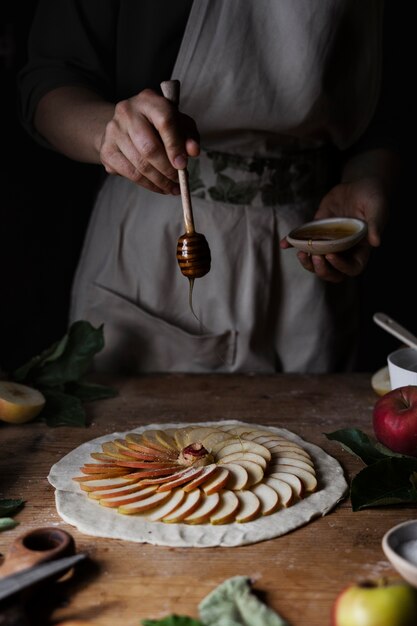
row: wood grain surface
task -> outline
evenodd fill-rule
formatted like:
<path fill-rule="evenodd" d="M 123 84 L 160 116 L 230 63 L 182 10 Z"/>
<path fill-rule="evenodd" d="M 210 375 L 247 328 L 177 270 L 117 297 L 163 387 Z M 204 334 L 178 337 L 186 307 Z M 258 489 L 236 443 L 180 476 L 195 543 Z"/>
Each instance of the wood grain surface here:
<path fill-rule="evenodd" d="M 362 468 L 361 462 L 323 435 L 342 427 L 358 427 L 372 435 L 372 408 L 377 398 L 370 385 L 370 376 L 363 374 L 345 375 L 281 375 L 267 376 L 245 375 L 178 375 L 150 376 L 110 381 L 119 391 L 118 397 L 88 405 L 88 428 L 50 428 L 40 422 L 18 426 L 0 425 L 0 497 L 25 499 L 25 506 L 14 518 L 21 523 L 14 529 L 0 534 L 0 552 L 4 554 L 9 544 L 21 533 L 36 527 L 53 525 L 67 530 L 74 536 L 78 551 L 88 552 L 90 559 L 71 579 L 55 585 L 53 609 L 48 617 L 51 624 L 66 619 L 84 619 L 100 626 L 138 626 L 143 618 L 161 618 L 172 613 L 198 617 L 198 603 L 223 580 L 236 575 L 248 575 L 264 600 L 294 626 L 324 626 L 329 623 L 331 607 L 339 591 L 351 582 L 372 578 L 397 576 L 382 552 L 381 541 L 383 534 L 392 526 L 415 516 L 415 510 L 404 507 L 379 508 L 353 513 L 348 498 L 326 516 L 280 538 L 238 548 L 169 548 L 86 536 L 62 521 L 56 513 L 53 489 L 46 479 L 52 464 L 81 443 L 102 435 L 148 423 L 181 422 L 233 419 L 287 428 L 322 448 L 340 461 L 349 479 Z"/>

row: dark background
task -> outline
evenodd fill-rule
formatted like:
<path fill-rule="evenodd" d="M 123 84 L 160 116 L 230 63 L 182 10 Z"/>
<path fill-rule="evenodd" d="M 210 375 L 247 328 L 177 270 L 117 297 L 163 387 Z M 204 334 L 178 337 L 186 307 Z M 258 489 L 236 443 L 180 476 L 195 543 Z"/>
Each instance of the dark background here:
<path fill-rule="evenodd" d="M 9 371 L 48 346 L 66 332 L 70 287 L 100 175 L 100 167 L 76 163 L 36 145 L 20 126 L 17 115 L 15 78 L 25 59 L 27 34 L 37 0 L 14 0 L 13 6 L 0 5 L 0 134 L 1 140 L 0 189 L 0 370 Z M 386 364 L 386 355 L 401 344 L 373 323 L 372 316 L 375 311 L 383 311 L 417 334 L 417 266 L 415 181 L 417 177 L 414 119 L 404 123 L 407 149 L 405 156 L 402 177 L 382 246 L 374 251 L 366 271 L 361 278 L 361 326 L 357 370 L 372 372 Z M 407 19 L 403 25 L 405 29 L 397 44 L 404 50 L 400 84 L 404 87 L 397 96 L 405 101 L 410 95 L 413 61 L 411 55 L 413 37 Z"/>

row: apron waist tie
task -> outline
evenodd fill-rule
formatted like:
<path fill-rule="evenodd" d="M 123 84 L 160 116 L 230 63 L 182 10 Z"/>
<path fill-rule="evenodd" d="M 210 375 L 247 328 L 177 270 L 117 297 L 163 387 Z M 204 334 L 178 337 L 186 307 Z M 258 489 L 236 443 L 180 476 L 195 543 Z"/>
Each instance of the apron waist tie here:
<path fill-rule="evenodd" d="M 245 156 L 213 150 L 202 150 L 199 159 L 189 159 L 188 169 L 191 194 L 198 197 L 217 202 L 257 207 L 295 204 L 315 198 L 319 199 L 336 183 L 339 172 L 339 159 L 335 150 L 327 146 L 297 150 L 284 150 L 280 155 L 272 157 L 252 156 Z"/>

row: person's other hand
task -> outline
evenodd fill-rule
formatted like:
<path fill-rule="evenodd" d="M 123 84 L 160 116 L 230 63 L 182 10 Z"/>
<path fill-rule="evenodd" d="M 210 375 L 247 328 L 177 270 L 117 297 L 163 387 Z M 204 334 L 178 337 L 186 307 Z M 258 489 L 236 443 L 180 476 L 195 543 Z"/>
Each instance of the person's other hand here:
<path fill-rule="evenodd" d="M 108 173 L 120 175 L 152 191 L 167 194 L 180 194 L 177 170 L 185 168 L 187 164 L 187 158 L 199 155 L 199 136 L 195 122 L 188 116 L 178 111 L 176 107 L 164 97 L 150 89 L 146 89 L 135 96 L 120 102 L 116 105 L 112 119 L 107 123 L 100 147 L 100 159 Z"/>
<path fill-rule="evenodd" d="M 388 215 L 388 202 L 386 194 L 382 186 L 376 178 L 364 178 L 349 182 L 338 184 L 323 198 L 313 219 L 320 219 L 332 217 L 350 217 L 362 219 L 368 226 L 368 233 L 367 238 L 361 241 L 351 249 L 340 253 L 334 253 L 323 256 L 317 255 L 312 255 L 299 251 L 297 256 L 301 264 L 306 270 L 316 273 L 321 279 L 331 282 L 340 282 L 349 277 L 354 277 L 360 274 L 366 267 L 372 248 L 380 245 L 381 237 Z M 286 240 L 282 239 L 279 246 L 283 249 L 291 247 Z"/>

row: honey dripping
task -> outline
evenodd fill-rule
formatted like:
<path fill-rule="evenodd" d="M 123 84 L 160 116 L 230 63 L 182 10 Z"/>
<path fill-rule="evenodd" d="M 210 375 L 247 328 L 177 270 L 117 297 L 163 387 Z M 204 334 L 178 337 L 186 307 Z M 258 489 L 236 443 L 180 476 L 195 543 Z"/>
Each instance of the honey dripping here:
<path fill-rule="evenodd" d="M 177 260 L 181 271 L 189 280 L 189 304 L 191 311 L 195 318 L 199 321 L 193 307 L 192 299 L 194 280 L 205 275 L 210 271 L 211 263 L 211 256 L 209 247 L 206 239 L 204 235 L 195 231 L 190 191 L 188 180 L 188 173 L 186 168 L 178 170 L 178 175 L 180 187 L 185 227 L 185 232 L 179 239 L 177 245 Z M 161 83 L 161 89 L 164 97 L 177 106 L 179 102 L 180 84 L 178 80 L 169 80 Z"/>

